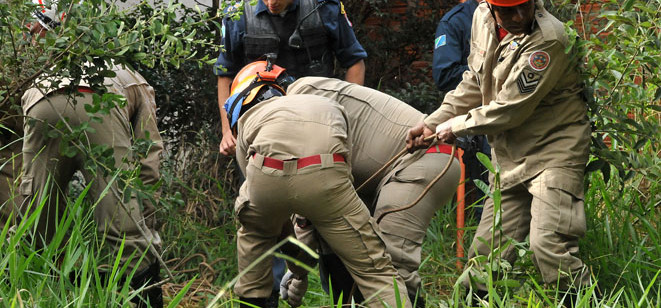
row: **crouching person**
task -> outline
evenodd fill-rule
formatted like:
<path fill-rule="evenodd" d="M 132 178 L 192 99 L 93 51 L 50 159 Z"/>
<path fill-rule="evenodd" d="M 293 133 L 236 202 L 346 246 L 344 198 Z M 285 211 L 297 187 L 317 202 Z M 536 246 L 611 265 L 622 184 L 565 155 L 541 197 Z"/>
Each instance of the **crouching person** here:
<path fill-rule="evenodd" d="M 235 78 L 225 108 L 230 118 L 230 123 L 237 136 L 237 159 L 246 179 L 235 207 L 235 213 L 240 224 L 237 236 L 239 272 L 243 273 L 253 262 L 275 245 L 283 227 L 294 213 L 307 217 L 316 227 L 319 233 L 344 263 L 370 307 L 397 306 L 396 298 L 406 299 L 405 283 L 398 276 L 366 206 L 359 198 L 352 186 L 350 140 L 346 115 L 343 108 L 331 99 L 310 95 L 298 95 L 284 96 L 288 78 L 281 67 L 261 61 L 248 64 Z M 261 307 L 271 293 L 272 283 L 271 259 L 266 258 L 244 273 L 235 286 L 235 292 L 243 302 Z M 397 283 L 400 295 L 396 295 L 393 281 Z M 411 307 L 407 300 L 403 305 Z M 298 271 L 297 276 L 306 276 Z"/>
<path fill-rule="evenodd" d="M 351 132 L 352 173 L 357 187 L 361 187 L 358 193 L 363 202 L 369 206 L 374 218 L 383 217 L 378 224 L 388 252 L 399 275 L 405 281 L 410 301 L 418 307 L 425 307 L 421 278 L 418 271 L 421 264 L 422 246 L 427 229 L 436 211 L 447 204 L 452 198 L 459 182 L 460 168 L 458 159 L 451 156 L 452 146 L 445 144 L 439 144 L 424 150 L 402 156 L 380 174 L 376 172 L 406 146 L 404 139 L 409 129 L 426 117 L 406 103 L 379 91 L 337 79 L 320 77 L 306 77 L 299 79 L 288 88 L 288 95 L 303 94 L 327 97 L 344 107 Z M 362 298 L 360 292 L 352 289 L 353 281 L 335 255 L 322 242 L 320 268 L 321 282 L 327 290 L 330 286 L 336 301 L 342 296 L 344 304 L 351 305 L 351 298 Z M 311 230 L 314 226 L 298 222 L 295 226 L 297 238 L 310 246 L 314 239 Z M 425 196 L 412 207 L 404 208 L 413 203 L 448 164 L 449 167 L 439 181 L 429 187 Z M 294 278 L 290 284 L 282 283 L 293 287 L 288 290 L 289 296 L 297 297 L 302 285 Z M 372 181 L 366 182 L 373 174 L 378 174 Z"/>
<path fill-rule="evenodd" d="M 124 95 L 128 104 L 124 107 L 114 106 L 108 115 L 101 116 L 102 122 L 91 121 L 84 107 L 93 103 L 92 89 L 82 85 L 46 92 L 37 88 L 29 89 L 23 97 L 23 106 L 26 118 L 23 152 L 24 160 L 24 173 L 20 189 L 25 201 L 23 205 L 23 215 L 29 215 L 27 208 L 32 210 L 46 198 L 46 204 L 37 222 L 37 246 L 45 247 L 56 232 L 56 224 L 64 209 L 62 205 L 66 204 L 64 192 L 75 171 L 80 170 L 90 187 L 89 194 L 99 202 L 94 209 L 94 218 L 97 224 L 97 232 L 104 235 L 108 245 L 117 253 L 123 241 L 122 263 L 130 262 L 127 273 L 136 268 L 131 284 L 135 289 L 147 283 L 158 283 L 160 267 L 156 255 L 162 244 L 153 222 L 154 204 L 149 201 L 140 202 L 135 195 L 126 198 L 118 185 L 119 179 L 113 179 L 113 174 L 104 175 L 102 168 L 91 169 L 84 166 L 89 154 L 83 149 L 71 157 L 60 154 L 60 143 L 67 143 L 60 138 L 53 138 L 47 133 L 56 131 L 63 118 L 68 126 L 73 127 L 88 123 L 95 133 L 84 133 L 80 144 L 105 145 L 112 149 L 112 155 L 115 165 L 103 167 L 126 169 L 135 167 L 131 159 L 134 155 L 132 148 L 134 142 L 142 137 L 152 142 L 147 154 L 140 162 L 140 178 L 144 184 L 155 184 L 159 178 L 159 154 L 163 148 L 155 120 L 155 107 L 153 90 L 141 76 L 131 71 L 115 68 L 116 77 L 106 81 L 111 82 L 108 91 Z M 161 288 L 155 287 L 147 290 L 142 299 L 149 302 L 151 307 L 162 307 Z M 138 264 L 141 254 L 145 254 L 144 260 Z M 106 195 L 102 196 L 104 189 L 109 189 Z M 137 298 L 141 304 L 147 304 Z M 77 145 L 67 144 L 73 148 Z"/>
<path fill-rule="evenodd" d="M 92 196 L 97 203 L 94 209 L 94 218 L 97 224 L 97 232 L 104 236 L 104 248 L 108 247 L 128 268 L 126 273 L 135 272 L 130 283 L 134 289 L 158 282 L 160 270 L 158 252 L 163 244 L 155 227 L 153 216 L 158 193 L 150 200 L 139 200 L 134 193 L 127 197 L 110 170 L 139 170 L 139 177 L 143 185 L 152 185 L 159 181 L 159 157 L 162 150 L 162 141 L 156 125 L 155 100 L 153 89 L 140 74 L 113 65 L 112 70 L 117 76 L 104 79 L 100 90 L 97 84 L 94 90 L 86 81 L 90 76 L 82 76 L 82 81 L 76 85 L 69 79 L 57 76 L 49 78 L 44 77 L 22 96 L 22 107 L 25 115 L 23 153 L 23 176 L 19 189 L 24 199 L 21 209 L 22 219 L 33 214 L 36 207 L 43 202 L 44 206 L 36 222 L 36 232 L 34 240 L 38 249 L 47 247 L 56 233 L 57 223 L 65 211 L 66 199 L 64 192 L 75 171 L 80 170 L 90 187 L 88 195 Z M 36 21 L 30 26 L 33 37 L 43 36 L 46 32 L 59 25 L 61 16 L 54 8 L 45 7 L 35 12 Z M 94 114 L 102 121 L 92 120 L 85 108 L 94 104 L 95 95 L 101 94 L 104 86 L 107 92 L 122 96 L 126 104 L 109 105 L 107 113 Z M 152 286 L 133 299 L 140 307 L 162 307 L 162 290 Z M 103 162 L 89 163 L 100 158 L 89 150 L 97 146 L 112 150 L 111 157 Z M 92 129 L 82 130 L 74 139 L 71 128 L 87 125 Z M 63 154 L 62 148 L 75 149 Z M 138 142 L 143 148 L 136 152 Z"/>

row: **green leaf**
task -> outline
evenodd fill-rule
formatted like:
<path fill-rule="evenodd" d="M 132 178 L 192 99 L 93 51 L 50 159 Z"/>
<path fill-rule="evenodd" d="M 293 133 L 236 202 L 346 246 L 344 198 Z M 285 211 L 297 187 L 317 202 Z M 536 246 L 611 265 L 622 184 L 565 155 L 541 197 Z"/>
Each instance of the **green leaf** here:
<path fill-rule="evenodd" d="M 126 53 L 130 48 L 129 46 L 126 46 L 124 47 L 115 55 L 120 56 Z"/>
<path fill-rule="evenodd" d="M 633 6 L 633 5 L 635 2 L 635 0 L 627 0 L 624 4 L 622 8 L 623 11 L 630 11 Z"/>
<path fill-rule="evenodd" d="M 483 153 L 479 152 L 476 155 L 478 159 L 491 173 L 495 173 L 495 168 L 494 168 L 492 163 L 488 156 Z"/>
<path fill-rule="evenodd" d="M 156 20 L 152 23 L 152 27 L 154 34 L 159 35 L 163 33 L 163 24 L 159 21 L 161 20 Z"/>
<path fill-rule="evenodd" d="M 72 146 L 68 146 L 64 145 L 66 146 L 62 146 L 60 150 L 61 154 L 67 157 L 72 158 L 76 156 L 77 152 L 76 148 Z"/>
<path fill-rule="evenodd" d="M 585 172 L 588 173 L 596 171 L 602 169 L 605 163 L 607 162 L 600 158 L 599 159 L 592 161 L 587 165 Z"/>
<path fill-rule="evenodd" d="M 178 305 L 187 293 L 190 288 L 191 288 L 192 284 L 196 281 L 197 275 L 195 275 L 176 295 L 168 304 L 167 308 L 173 308 L 178 307 Z"/>
<path fill-rule="evenodd" d="M 511 279 L 501 279 L 503 280 L 498 280 L 494 281 L 494 285 L 499 286 L 510 288 L 517 288 L 521 285 L 520 284 L 518 281 Z"/>
<path fill-rule="evenodd" d="M 142 60 L 146 58 L 147 56 L 147 54 L 142 52 L 137 52 L 139 53 L 135 53 L 133 56 L 134 59 L 140 61 L 138 60 Z"/>

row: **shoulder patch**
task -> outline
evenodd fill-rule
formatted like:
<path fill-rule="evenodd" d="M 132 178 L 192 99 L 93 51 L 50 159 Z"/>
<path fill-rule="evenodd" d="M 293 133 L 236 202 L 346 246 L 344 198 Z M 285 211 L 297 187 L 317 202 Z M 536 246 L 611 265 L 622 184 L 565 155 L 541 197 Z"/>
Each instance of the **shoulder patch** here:
<path fill-rule="evenodd" d="M 548 53 L 544 51 L 534 51 L 530 56 L 528 61 L 531 68 L 537 71 L 542 71 L 547 68 L 550 62 L 550 57 Z"/>
<path fill-rule="evenodd" d="M 540 81 L 542 77 L 542 75 L 534 71 L 525 67 L 517 79 L 517 85 L 520 93 L 525 94 L 533 92 L 536 88 Z"/>
<path fill-rule="evenodd" d="M 340 0 L 340 14 L 344 16 L 349 26 L 352 27 L 352 24 L 348 17 L 348 14 L 347 16 L 346 11 L 343 3 Z"/>
<path fill-rule="evenodd" d="M 434 49 L 438 48 L 442 46 L 446 45 L 447 41 L 446 35 L 444 34 L 435 39 L 435 45 Z"/>
<path fill-rule="evenodd" d="M 516 40 L 512 40 L 509 45 L 508 48 L 510 50 L 516 50 L 519 46 L 520 45 Z"/>

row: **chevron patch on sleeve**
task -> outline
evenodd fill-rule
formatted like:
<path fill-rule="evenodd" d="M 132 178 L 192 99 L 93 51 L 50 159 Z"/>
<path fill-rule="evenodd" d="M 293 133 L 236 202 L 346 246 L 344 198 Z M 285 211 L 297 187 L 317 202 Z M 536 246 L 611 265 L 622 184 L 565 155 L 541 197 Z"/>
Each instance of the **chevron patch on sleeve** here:
<path fill-rule="evenodd" d="M 517 80 L 517 85 L 520 93 L 525 94 L 533 92 L 536 88 L 540 81 L 542 77 L 542 75 L 533 71 L 528 69 L 524 69 Z"/>

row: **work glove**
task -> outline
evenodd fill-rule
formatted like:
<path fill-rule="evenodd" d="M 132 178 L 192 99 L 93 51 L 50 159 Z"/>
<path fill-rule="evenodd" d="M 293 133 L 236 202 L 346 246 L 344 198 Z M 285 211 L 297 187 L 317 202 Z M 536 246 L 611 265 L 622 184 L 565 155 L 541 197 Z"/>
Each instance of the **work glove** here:
<path fill-rule="evenodd" d="M 302 299 L 307 290 L 308 286 L 308 280 L 307 275 L 301 277 L 288 270 L 286 274 L 283 277 L 280 284 L 280 295 L 282 299 L 287 301 L 288 304 L 292 307 L 299 307 L 302 303 Z"/>

